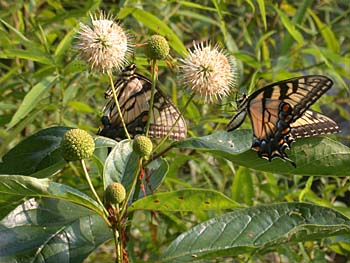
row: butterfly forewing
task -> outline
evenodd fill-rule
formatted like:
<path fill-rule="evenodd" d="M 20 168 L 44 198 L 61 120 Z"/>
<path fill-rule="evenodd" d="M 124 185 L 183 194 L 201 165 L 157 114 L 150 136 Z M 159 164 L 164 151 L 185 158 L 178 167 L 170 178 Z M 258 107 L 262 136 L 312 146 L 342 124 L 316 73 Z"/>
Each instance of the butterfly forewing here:
<path fill-rule="evenodd" d="M 136 66 L 132 64 L 124 70 L 115 83 L 116 90 L 118 101 L 124 121 L 131 136 L 145 133 L 151 95 L 151 82 L 145 77 L 139 74 L 134 73 Z M 149 135 L 151 137 L 160 138 L 165 137 L 168 132 L 173 125 L 180 114 L 178 110 L 164 94 L 156 87 L 154 102 L 150 124 Z M 116 139 L 124 139 L 126 137 L 114 100 L 111 89 L 107 89 L 104 96 L 109 99 L 103 111 L 103 117 L 102 119 L 103 127 L 98 134 Z M 178 140 L 186 137 L 187 129 L 185 120 L 181 117 L 168 138 Z"/>

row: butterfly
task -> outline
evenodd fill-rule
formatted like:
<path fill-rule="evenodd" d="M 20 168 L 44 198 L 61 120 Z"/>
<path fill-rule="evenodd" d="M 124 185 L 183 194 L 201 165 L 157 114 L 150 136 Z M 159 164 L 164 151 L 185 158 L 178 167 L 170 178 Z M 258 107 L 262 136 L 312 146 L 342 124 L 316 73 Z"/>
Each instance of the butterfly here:
<path fill-rule="evenodd" d="M 339 132 L 340 130 L 336 122 L 326 116 L 308 109 L 311 105 L 323 95 L 333 84 L 332 80 L 327 77 L 319 75 L 310 75 L 285 80 L 268 85 L 256 91 L 249 97 L 245 95 L 238 101 L 238 111 L 229 122 L 227 126 L 227 131 L 232 131 L 239 127 L 243 122 L 247 114 L 250 116 L 254 137 L 251 149 L 258 152 L 258 156 L 270 161 L 277 157 L 290 162 L 296 168 L 296 164 L 289 159 L 284 150 L 291 148 L 291 144 L 298 138 Z"/>
<path fill-rule="evenodd" d="M 123 69 L 114 84 L 121 112 L 129 134 L 133 137 L 138 134 L 144 134 L 146 129 L 146 125 L 148 117 L 152 83 L 149 79 L 142 75 L 135 73 L 136 69 L 136 65 L 132 64 Z M 176 107 L 161 91 L 157 86 L 154 95 L 154 101 L 149 131 L 149 137 L 164 138 L 180 115 L 179 111 Z M 105 92 L 105 98 L 109 100 L 103 110 L 103 117 L 101 118 L 102 126 L 97 134 L 118 140 L 125 139 L 126 135 L 120 118 L 117 109 L 113 96 L 112 89 L 108 88 Z M 181 117 L 169 135 L 169 139 L 178 140 L 186 138 L 187 130 L 185 119 Z"/>

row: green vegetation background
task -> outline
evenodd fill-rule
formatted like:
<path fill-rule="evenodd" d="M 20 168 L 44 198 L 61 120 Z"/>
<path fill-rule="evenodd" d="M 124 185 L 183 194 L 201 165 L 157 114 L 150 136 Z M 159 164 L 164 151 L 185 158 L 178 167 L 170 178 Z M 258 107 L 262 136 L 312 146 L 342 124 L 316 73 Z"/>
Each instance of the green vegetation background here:
<path fill-rule="evenodd" d="M 194 41 L 207 41 L 225 48 L 240 61 L 239 92 L 250 92 L 271 82 L 308 74 L 319 74 L 328 76 L 334 80 L 334 88 L 320 99 L 313 108 L 327 114 L 340 124 L 343 132 L 335 138 L 349 146 L 350 112 L 349 88 L 350 76 L 350 5 L 348 1 L 271 1 L 254 0 L 250 1 L 138 1 L 0 1 L 0 157 L 26 137 L 42 129 L 57 125 L 78 127 L 96 134 L 100 121 L 101 111 L 105 102 L 103 93 L 108 84 L 106 77 L 88 72 L 85 66 L 76 59 L 76 52 L 73 48 L 79 21 L 86 22 L 89 14 L 102 9 L 120 19 L 121 24 L 134 38 L 134 43 L 143 43 L 151 34 L 158 33 L 168 38 L 172 49 L 172 58 L 178 58 L 186 47 L 191 47 Z M 307 177 L 260 172 L 241 167 L 223 158 L 217 158 L 207 151 L 173 150 L 167 157 L 171 167 L 160 191 L 179 189 L 186 187 L 197 187 L 217 190 L 248 206 L 289 201 L 305 201 L 329 207 L 334 207 L 349 216 L 349 183 L 346 177 Z M 152 221 L 149 212 L 138 212 L 133 238 L 138 255 L 145 260 L 152 254 L 156 254 L 180 233 L 192 226 L 221 212 L 188 213 L 158 214 L 158 220 Z M 225 125 L 234 113 L 236 93 L 218 104 L 208 105 L 195 100 L 185 114 L 188 124 L 190 137 L 205 136 L 224 129 Z M 179 86 L 174 68 L 175 60 L 160 66 L 159 86 L 181 108 L 189 94 Z M 350 250 L 349 246 L 342 247 L 311 243 L 292 247 L 282 247 L 275 253 L 287 255 L 289 259 L 298 258 L 303 254 L 328 253 L 332 255 L 348 255 Z M 87 186 L 74 169 L 66 169 L 57 176 L 57 181 L 85 190 Z M 133 58 L 143 74 L 149 76 L 148 64 L 141 48 L 137 48 Z M 110 257 L 112 253 L 108 244 L 99 249 Z M 95 185 L 101 184 L 96 172 Z M 247 121 L 242 127 L 250 128 Z"/>

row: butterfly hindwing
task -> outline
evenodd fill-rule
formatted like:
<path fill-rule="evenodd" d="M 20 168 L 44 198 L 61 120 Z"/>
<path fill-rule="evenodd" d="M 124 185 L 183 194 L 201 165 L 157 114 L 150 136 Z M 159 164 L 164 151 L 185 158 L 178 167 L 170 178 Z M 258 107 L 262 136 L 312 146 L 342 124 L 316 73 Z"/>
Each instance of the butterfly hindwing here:
<path fill-rule="evenodd" d="M 307 111 L 310 106 L 332 86 L 332 81 L 325 76 L 313 75 L 294 78 L 274 83 L 263 88 L 255 92 L 248 97 L 247 101 L 241 104 L 238 110 L 238 114 L 242 115 L 242 110 L 245 109 L 250 117 L 253 130 L 254 137 L 252 149 L 258 152 L 259 157 L 271 160 L 277 157 L 290 161 L 295 167 L 295 164 L 290 160 L 285 152 L 286 149 L 290 148 L 292 142 L 298 137 L 303 137 L 316 135 L 324 133 L 331 133 L 339 131 L 339 128 L 334 121 L 323 115 L 315 113 L 311 111 Z M 235 123 L 237 119 L 236 114 L 229 123 L 228 128 L 229 131 L 238 127 Z"/>
<path fill-rule="evenodd" d="M 300 138 L 320 135 L 325 134 L 330 134 L 340 132 L 340 129 L 336 122 L 324 115 L 310 110 L 307 110 L 301 117 L 291 124 L 291 133 L 294 138 Z"/>
<path fill-rule="evenodd" d="M 124 70 L 115 83 L 118 101 L 124 121 L 131 136 L 145 133 L 146 125 L 149 111 L 149 107 L 151 96 L 151 81 L 142 75 L 135 73 L 136 67 L 133 63 Z M 165 136 L 171 128 L 181 113 L 172 102 L 156 87 L 154 98 L 154 102 L 150 124 L 149 137 L 161 138 Z M 111 89 L 107 89 L 104 96 L 109 99 L 103 111 L 102 123 L 103 127 L 98 134 L 116 139 L 122 139 L 126 137 L 114 100 Z M 186 137 L 187 129 L 185 120 L 181 117 L 168 137 L 171 139 L 178 140 Z"/>

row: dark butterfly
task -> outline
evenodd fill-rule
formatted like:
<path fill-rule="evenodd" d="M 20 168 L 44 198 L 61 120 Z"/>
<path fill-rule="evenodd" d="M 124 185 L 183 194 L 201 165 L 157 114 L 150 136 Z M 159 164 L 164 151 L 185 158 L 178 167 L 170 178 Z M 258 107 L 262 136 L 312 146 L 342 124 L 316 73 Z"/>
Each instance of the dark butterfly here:
<path fill-rule="evenodd" d="M 122 115 L 128 131 L 131 136 L 145 133 L 146 126 L 149 110 L 149 106 L 151 94 L 151 81 L 147 78 L 139 74 L 135 73 L 136 68 L 136 64 L 131 64 L 122 71 L 115 83 L 116 92 Z M 154 101 L 149 132 L 149 137 L 160 138 L 165 137 L 168 132 L 171 128 L 180 114 L 179 110 L 175 106 L 161 91 L 157 86 L 154 95 Z M 112 93 L 112 89 L 110 88 L 105 91 L 105 98 L 109 99 L 103 110 L 102 124 L 103 126 L 97 134 L 119 140 L 126 138 L 125 132 L 120 119 Z M 185 120 L 181 117 L 170 134 L 169 138 L 174 140 L 185 139 L 187 132 L 187 128 Z"/>
<path fill-rule="evenodd" d="M 252 149 L 258 152 L 259 157 L 266 159 L 270 161 L 275 158 L 278 157 L 288 161 L 296 168 L 296 164 L 290 160 L 285 152 L 286 149 L 290 149 L 292 143 L 296 138 L 312 136 L 339 132 L 339 127 L 333 120 L 319 113 L 307 109 L 328 90 L 333 84 L 332 80 L 324 76 L 314 75 L 289 79 L 271 84 L 255 92 L 250 97 L 244 96 L 238 103 L 238 112 L 230 121 L 227 126 L 228 131 L 234 130 L 242 124 L 247 114 L 249 115 L 253 129 L 254 139 L 252 145 Z"/>

